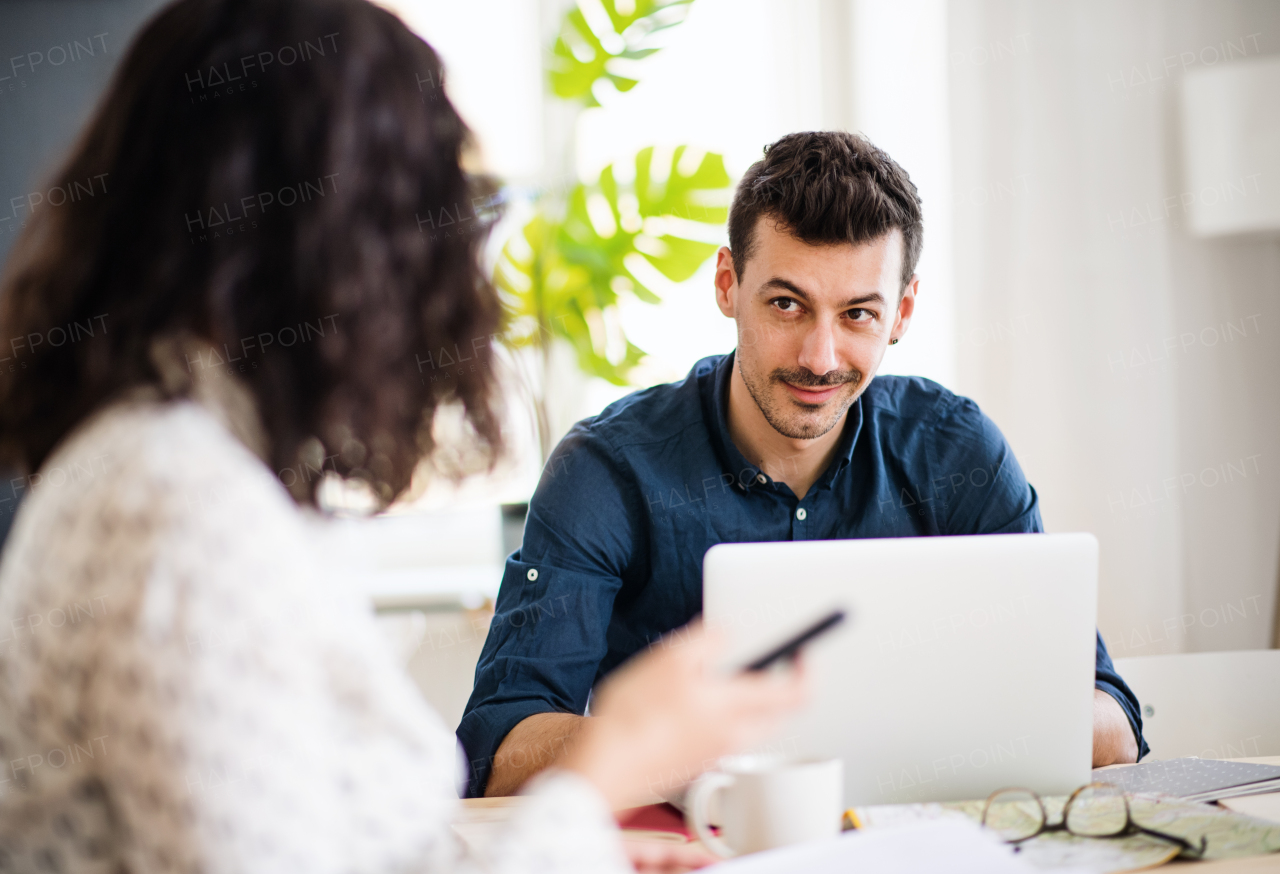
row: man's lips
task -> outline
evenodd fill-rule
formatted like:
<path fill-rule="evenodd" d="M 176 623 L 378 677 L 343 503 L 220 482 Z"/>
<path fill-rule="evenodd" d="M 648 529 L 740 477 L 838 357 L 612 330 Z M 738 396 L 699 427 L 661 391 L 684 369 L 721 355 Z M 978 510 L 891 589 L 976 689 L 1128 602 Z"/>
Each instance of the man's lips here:
<path fill-rule="evenodd" d="M 843 383 L 833 386 L 814 389 L 802 388 L 785 381 L 783 383 L 796 399 L 805 404 L 821 404 L 835 396 L 847 383 Z"/>

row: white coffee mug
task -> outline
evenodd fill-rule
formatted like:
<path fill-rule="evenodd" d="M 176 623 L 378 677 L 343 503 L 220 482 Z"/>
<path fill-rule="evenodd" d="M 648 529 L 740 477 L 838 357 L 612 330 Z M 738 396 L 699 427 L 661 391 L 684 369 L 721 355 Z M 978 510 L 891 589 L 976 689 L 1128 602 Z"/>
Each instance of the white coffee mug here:
<path fill-rule="evenodd" d="M 743 755 L 722 759 L 718 770 L 703 775 L 693 784 L 685 798 L 686 820 L 703 844 L 713 852 L 725 858 L 761 850 L 836 836 L 841 830 L 843 783 L 842 763 L 839 759 L 809 760 L 763 755 Z M 720 837 L 712 832 L 708 813 L 711 799 L 718 791 L 723 793 L 719 800 Z"/>

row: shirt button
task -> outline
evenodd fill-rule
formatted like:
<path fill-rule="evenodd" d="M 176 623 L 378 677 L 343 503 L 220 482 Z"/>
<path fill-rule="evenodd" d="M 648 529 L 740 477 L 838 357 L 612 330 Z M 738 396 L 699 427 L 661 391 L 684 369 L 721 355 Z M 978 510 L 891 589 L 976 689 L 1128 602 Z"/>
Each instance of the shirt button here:
<path fill-rule="evenodd" d="M 538 570 L 535 568 L 530 568 L 527 572 L 526 576 L 529 581 L 536 581 L 538 577 Z"/>
<path fill-rule="evenodd" d="M 802 507 L 797 509 L 796 513 L 796 517 L 798 520 L 803 521 L 807 518 L 807 512 L 805 508 Z"/>
<path fill-rule="evenodd" d="M 758 483 L 765 484 L 767 480 L 766 476 L 762 474 L 758 474 L 756 478 Z"/>

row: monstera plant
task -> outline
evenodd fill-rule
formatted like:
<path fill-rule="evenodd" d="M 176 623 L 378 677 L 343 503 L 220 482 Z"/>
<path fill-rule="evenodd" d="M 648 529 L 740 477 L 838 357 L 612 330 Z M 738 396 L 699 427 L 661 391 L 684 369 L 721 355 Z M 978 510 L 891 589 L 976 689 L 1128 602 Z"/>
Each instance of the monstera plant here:
<path fill-rule="evenodd" d="M 730 182 L 721 156 L 680 146 L 662 156 L 653 146 L 640 151 L 624 175 L 609 165 L 594 182 L 576 184 L 563 203 L 552 197 L 539 204 L 533 218 L 503 246 L 494 278 L 506 301 L 509 321 L 507 340 L 513 347 L 536 349 L 543 363 L 543 384 L 535 405 L 544 455 L 552 436 L 545 396 L 551 344 L 559 340 L 572 346 L 581 371 L 622 386 L 645 353 L 627 338 L 618 320 L 618 304 L 627 294 L 650 304 L 661 300 L 646 283 L 647 266 L 674 283 L 686 280 L 716 251 L 717 245 L 680 235 L 689 221 L 720 225 L 726 220 L 725 193 Z M 623 185 L 619 176 L 633 180 Z"/>
<path fill-rule="evenodd" d="M 568 345 L 582 374 L 628 386 L 632 372 L 647 354 L 628 339 L 618 317 L 620 302 L 629 297 L 651 304 L 661 302 L 652 282 L 653 270 L 673 283 L 687 280 L 716 250 L 716 244 L 705 242 L 705 227 L 724 224 L 731 182 L 721 156 L 685 145 L 672 148 L 645 147 L 630 160 L 604 168 L 596 179 L 577 183 L 567 191 L 543 193 L 534 204 L 534 215 L 505 242 L 494 275 L 507 311 L 506 345 L 533 353 L 542 373 L 528 384 L 543 458 L 549 455 L 556 435 L 548 397 L 555 389 L 551 354 L 558 344 Z M 627 92 L 637 84 L 637 62 L 659 50 L 658 36 L 684 19 L 693 0 L 582 0 L 566 15 L 551 54 L 550 80 L 553 93 L 584 108 L 598 106 L 608 91 Z"/>
<path fill-rule="evenodd" d="M 619 92 L 629 91 L 640 81 L 627 73 L 632 64 L 659 51 L 664 32 L 682 22 L 687 15 L 693 0 L 585 0 L 565 15 L 553 49 L 550 79 L 553 91 L 560 98 L 582 101 L 588 107 L 600 106 L 596 91 L 610 85 Z"/>

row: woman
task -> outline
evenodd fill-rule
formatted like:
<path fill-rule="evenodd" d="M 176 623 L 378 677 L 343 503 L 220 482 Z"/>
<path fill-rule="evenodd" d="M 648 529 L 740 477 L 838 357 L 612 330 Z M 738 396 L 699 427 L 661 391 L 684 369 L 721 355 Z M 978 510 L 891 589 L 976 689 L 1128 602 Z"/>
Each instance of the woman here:
<path fill-rule="evenodd" d="M 713 648 L 696 633 L 622 668 L 598 693 L 591 727 L 560 768 L 537 779 L 503 837 L 482 857 L 471 857 L 452 837 L 446 822 L 455 801 L 455 741 L 383 648 L 366 607 L 327 578 L 298 507 L 312 504 L 323 472 L 361 481 L 383 502 L 401 493 L 432 442 L 437 408 L 461 411 L 468 451 L 493 456 L 500 443 L 487 339 L 498 329 L 499 301 L 477 265 L 490 198 L 459 169 L 468 132 L 443 94 L 435 53 L 388 12 L 358 0 L 184 0 L 162 11 L 142 32 L 72 155 L 12 255 L 0 299 L 0 336 L 22 339 L 0 381 L 0 460 L 26 471 L 25 498 L 0 565 L 0 760 L 0 870 L 101 871 L 603 871 L 628 868 L 608 811 L 643 793 L 655 777 L 690 769 L 759 737 L 799 698 L 797 679 L 722 677 L 704 669 Z M 454 348 L 466 349 L 473 363 L 445 373 L 423 372 L 421 362 Z M 419 216 L 445 209 L 456 232 L 423 234 Z"/>

